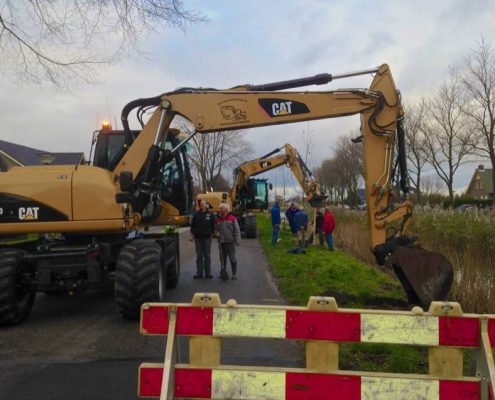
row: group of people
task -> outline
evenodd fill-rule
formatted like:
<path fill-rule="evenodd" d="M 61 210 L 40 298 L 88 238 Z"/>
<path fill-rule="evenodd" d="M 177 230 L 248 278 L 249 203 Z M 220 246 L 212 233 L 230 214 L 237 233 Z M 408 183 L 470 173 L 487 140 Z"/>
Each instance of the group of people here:
<path fill-rule="evenodd" d="M 230 260 L 232 275 L 232 279 L 237 279 L 237 262 L 235 252 L 235 246 L 239 246 L 241 242 L 241 234 L 238 222 L 235 216 L 229 213 L 229 206 L 223 202 L 220 206 L 220 210 L 218 215 L 216 215 L 208 209 L 207 202 L 202 200 L 199 205 L 199 210 L 195 212 L 192 218 L 190 228 L 190 240 L 195 242 L 196 252 L 197 256 L 196 261 L 196 274 L 192 277 L 195 279 L 209 279 L 213 278 L 211 271 L 211 246 L 212 238 L 218 238 L 220 245 L 220 251 L 221 267 L 224 272 L 226 270 L 227 258 Z M 227 273 L 221 277 L 223 280 Z"/>
<path fill-rule="evenodd" d="M 286 218 L 289 224 L 292 234 L 297 236 L 299 247 L 303 248 L 307 246 L 308 234 L 308 228 L 309 220 L 307 212 L 303 209 L 299 209 L 292 203 L 285 213 Z M 327 246 L 330 251 L 334 251 L 333 238 L 333 232 L 335 228 L 335 219 L 328 206 L 323 213 L 317 208 L 315 220 L 315 234 L 318 235 L 320 246 L 326 241 Z M 279 239 L 279 235 L 281 222 L 281 215 L 280 202 L 277 200 L 271 210 L 272 236 L 272 244 L 276 245 Z"/>

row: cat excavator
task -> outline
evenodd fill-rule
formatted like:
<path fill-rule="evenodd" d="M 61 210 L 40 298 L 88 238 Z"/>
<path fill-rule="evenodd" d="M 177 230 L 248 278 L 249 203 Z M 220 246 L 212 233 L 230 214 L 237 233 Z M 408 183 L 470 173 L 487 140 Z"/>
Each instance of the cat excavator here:
<path fill-rule="evenodd" d="M 58 282 L 67 288 L 82 286 L 108 275 L 114 278 L 117 305 L 123 316 L 136 317 L 142 302 L 162 300 L 166 286 L 176 284 L 178 252 L 172 251 L 177 242 L 162 235 L 152 236 L 128 235 L 140 228 L 167 223 L 187 213 L 186 207 L 176 207 L 187 203 L 188 179 L 184 161 L 184 146 L 194 135 L 199 134 L 354 115 L 360 114 L 367 208 L 372 251 L 377 262 L 393 268 L 412 303 L 426 305 L 431 301 L 444 299 L 451 287 L 453 275 L 452 266 L 444 256 L 423 249 L 417 239 L 407 232 L 413 209 L 409 194 L 401 98 L 387 64 L 366 70 L 334 75 L 326 73 L 304 78 L 258 85 L 245 84 L 228 89 L 194 88 L 184 87 L 152 97 L 133 100 L 123 108 L 121 118 L 123 131 L 118 133 L 114 145 L 103 151 L 102 162 L 89 165 L 16 167 L 0 174 L 0 235 L 38 234 L 39 239 L 27 245 L 14 244 L 3 246 L 0 251 L 0 325 L 17 324 L 30 313 L 36 291 L 52 290 Z M 359 75 L 373 75 L 370 88 L 352 88 L 327 91 L 287 90 L 313 85 L 327 84 L 332 81 Z M 189 120 L 195 129 L 183 139 L 170 127 L 176 115 Z M 135 108 L 143 129 L 131 131 L 128 119 L 129 113 Z M 395 170 L 402 195 L 400 199 L 393 197 Z M 144 124 L 143 117 L 147 110 L 153 113 Z M 176 166 L 167 170 L 171 162 Z"/>
<path fill-rule="evenodd" d="M 229 193 L 225 192 L 209 192 L 197 195 L 196 200 L 197 208 L 201 200 L 205 200 L 212 211 L 218 211 L 221 203 L 226 203 L 238 219 L 241 230 L 247 238 L 255 238 L 257 234 L 257 221 L 254 212 L 268 209 L 268 190 L 271 185 L 264 179 L 256 179 L 255 176 L 279 167 L 284 166 L 290 169 L 304 193 L 305 199 L 312 207 L 321 207 L 327 196 L 322 194 L 320 186 L 312 173 L 296 149 L 291 144 L 285 144 L 282 148 L 278 148 L 259 158 L 244 162 L 234 169 L 234 183 Z M 280 152 L 284 149 L 284 154 L 275 154 Z"/>

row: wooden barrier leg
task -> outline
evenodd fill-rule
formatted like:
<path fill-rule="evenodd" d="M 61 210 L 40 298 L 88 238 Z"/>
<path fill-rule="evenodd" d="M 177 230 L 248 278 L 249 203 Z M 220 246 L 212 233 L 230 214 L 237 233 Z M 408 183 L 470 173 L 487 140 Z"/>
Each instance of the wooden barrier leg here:
<path fill-rule="evenodd" d="M 490 341 L 488 334 L 488 321 L 485 319 L 481 321 L 481 341 L 482 375 L 482 381 L 486 389 L 482 393 L 483 399 L 495 398 L 495 371 L 494 360 L 491 346 Z"/>
<path fill-rule="evenodd" d="M 429 375 L 444 378 L 457 378 L 463 376 L 463 350 L 459 348 L 431 347 L 428 349 L 429 367 Z M 463 315 L 460 305 L 456 303 L 438 302 L 432 302 L 430 306 L 429 313 L 436 316 L 454 317 Z"/>
<path fill-rule="evenodd" d="M 322 372 L 329 372 L 338 370 L 339 366 L 339 344 L 327 341 L 319 341 L 315 340 L 306 342 L 306 369 Z"/>
<path fill-rule="evenodd" d="M 217 337 L 203 336 L 191 336 L 189 339 L 189 364 L 199 367 L 211 367 L 220 365 L 221 349 L 221 338 Z M 212 293 L 196 293 L 193 297 L 192 304 L 193 306 L 202 307 L 217 307 L 221 305 L 221 300 L 218 294 Z"/>
<path fill-rule="evenodd" d="M 335 342 L 316 340 L 309 340 L 305 342 L 306 356 L 306 369 L 322 372 L 329 372 L 338 370 L 339 366 L 339 344 Z M 313 311 L 338 311 L 338 307 L 334 298 L 328 297 L 321 297 L 311 296 L 307 305 L 307 309 Z"/>
<path fill-rule="evenodd" d="M 169 316 L 169 327 L 167 336 L 165 357 L 164 362 L 162 383 L 160 400 L 168 400 L 174 398 L 174 388 L 175 362 L 177 350 L 175 332 L 176 326 L 177 310 L 171 306 Z"/>

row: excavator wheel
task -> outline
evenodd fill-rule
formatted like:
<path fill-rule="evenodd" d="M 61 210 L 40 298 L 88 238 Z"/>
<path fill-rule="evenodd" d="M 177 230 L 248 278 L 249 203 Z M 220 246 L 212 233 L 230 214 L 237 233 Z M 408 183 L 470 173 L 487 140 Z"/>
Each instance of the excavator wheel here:
<path fill-rule="evenodd" d="M 257 220 L 255 215 L 246 215 L 245 219 L 245 223 L 244 230 L 246 239 L 247 238 L 256 238 L 257 236 Z"/>
<path fill-rule="evenodd" d="M 388 264 L 392 266 L 395 272 L 406 292 L 410 303 L 422 306 L 425 309 L 429 307 L 432 301 L 440 301 L 445 300 L 453 281 L 453 267 L 446 257 L 436 252 L 429 251 L 417 246 L 411 246 L 397 250 L 388 261 Z"/>
<path fill-rule="evenodd" d="M 20 250 L 5 250 L 0 253 L 0 326 L 5 326 L 16 325 L 23 321 L 29 314 L 33 306 L 36 293 L 34 289 L 30 287 L 28 282 L 29 276 L 29 272 L 23 260 L 23 252 Z"/>
<path fill-rule="evenodd" d="M 138 239 L 127 244 L 122 248 L 117 259 L 115 275 L 115 297 L 119 311 L 124 318 L 131 319 L 138 319 L 140 314 L 140 308 L 143 303 L 150 302 L 163 301 L 166 287 L 166 282 L 165 259 L 161 246 L 152 240 Z"/>

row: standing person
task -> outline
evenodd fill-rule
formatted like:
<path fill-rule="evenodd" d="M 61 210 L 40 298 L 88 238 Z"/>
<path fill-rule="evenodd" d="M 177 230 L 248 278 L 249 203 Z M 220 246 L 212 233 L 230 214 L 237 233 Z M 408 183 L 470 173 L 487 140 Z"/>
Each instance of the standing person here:
<path fill-rule="evenodd" d="M 329 208 L 325 208 L 325 213 L 323 217 L 323 223 L 322 228 L 328 248 L 330 251 L 334 251 L 333 240 L 333 232 L 335 228 L 335 219 Z"/>
<path fill-rule="evenodd" d="M 304 209 L 301 209 L 295 214 L 294 221 L 297 231 L 297 238 L 300 248 L 305 248 L 307 244 L 307 239 L 308 219 L 308 215 Z"/>
<path fill-rule="evenodd" d="M 322 228 L 323 224 L 323 214 L 319 208 L 316 210 L 315 223 L 315 233 L 318 237 L 320 247 L 321 246 L 323 246 L 325 240 Z"/>
<path fill-rule="evenodd" d="M 278 241 L 281 221 L 280 209 L 279 200 L 276 200 L 274 205 L 273 206 L 270 211 L 271 215 L 272 231 L 272 245 L 276 245 Z"/>
<path fill-rule="evenodd" d="M 293 235 L 297 234 L 297 229 L 294 220 L 296 213 L 300 210 L 296 207 L 295 207 L 294 203 L 291 203 L 290 207 L 287 209 L 285 214 L 287 219 L 289 223 L 290 228 Z"/>
<path fill-rule="evenodd" d="M 241 235 L 239 226 L 236 217 L 229 213 L 229 206 L 225 203 L 220 204 L 220 212 L 218 217 L 215 222 L 215 234 L 220 239 L 222 256 L 221 260 L 223 264 L 221 268 L 226 269 L 227 257 L 229 258 L 232 272 L 232 279 L 237 279 L 237 262 L 235 254 L 235 245 L 239 246 L 241 241 Z"/>
<path fill-rule="evenodd" d="M 195 279 L 200 279 L 204 277 L 208 279 L 212 279 L 211 270 L 211 259 L 210 255 L 211 245 L 211 239 L 214 232 L 215 224 L 215 217 L 213 213 L 208 210 L 206 201 L 202 200 L 199 205 L 201 209 L 193 214 L 190 227 L 191 235 L 190 239 L 195 241 L 196 252 L 197 256 L 196 261 L 197 274 L 192 277 Z"/>

